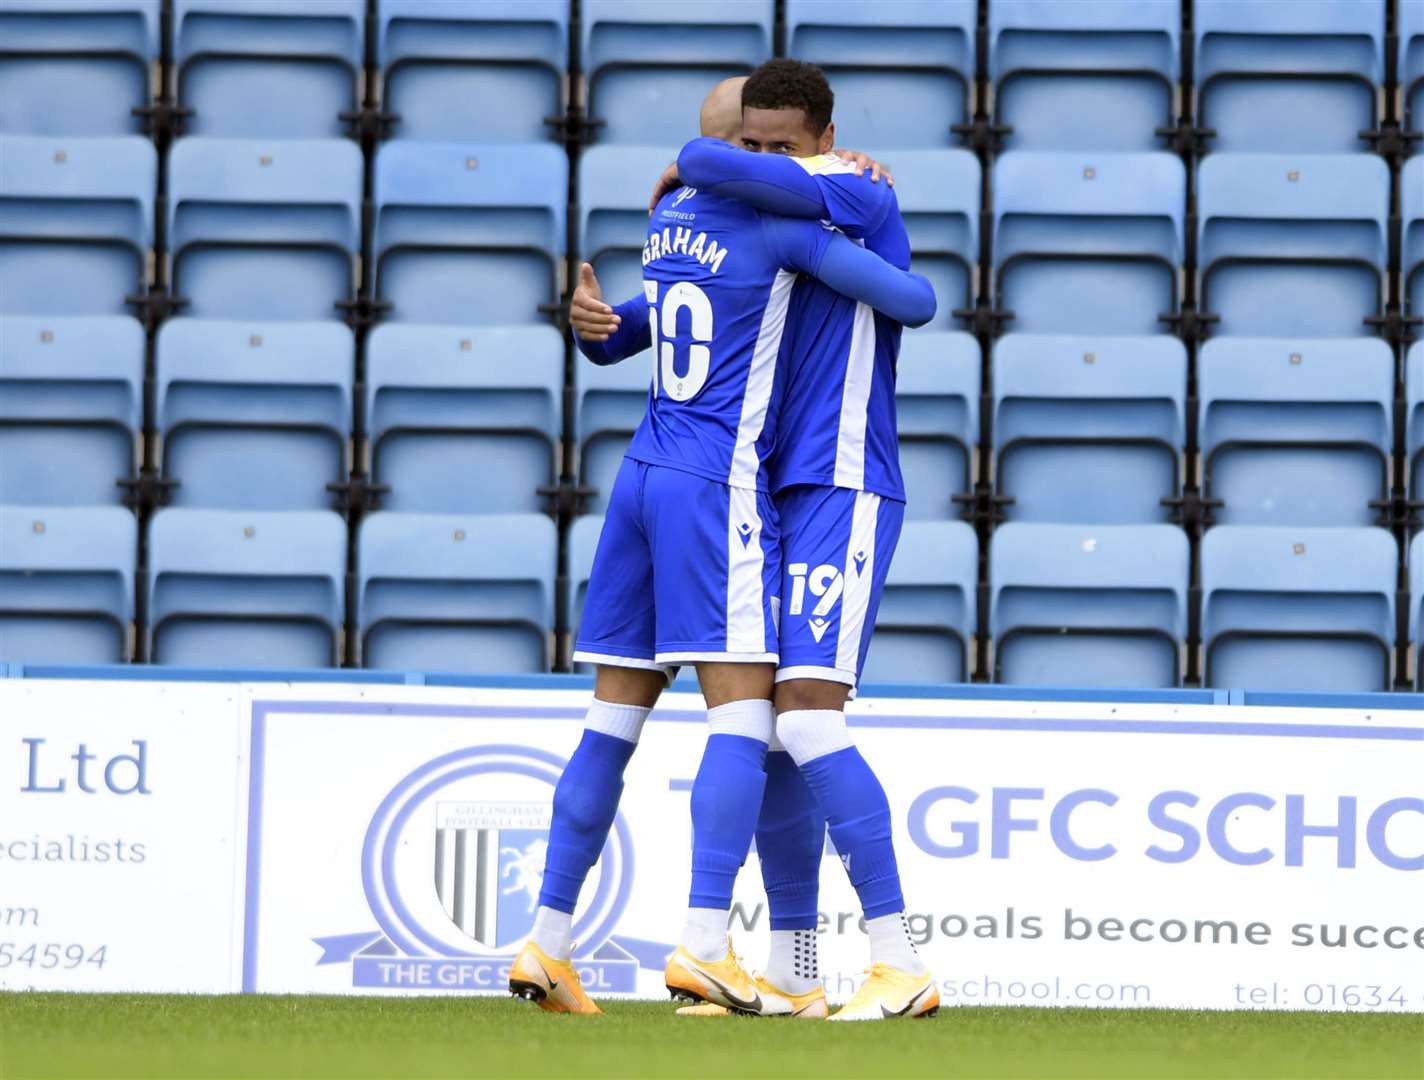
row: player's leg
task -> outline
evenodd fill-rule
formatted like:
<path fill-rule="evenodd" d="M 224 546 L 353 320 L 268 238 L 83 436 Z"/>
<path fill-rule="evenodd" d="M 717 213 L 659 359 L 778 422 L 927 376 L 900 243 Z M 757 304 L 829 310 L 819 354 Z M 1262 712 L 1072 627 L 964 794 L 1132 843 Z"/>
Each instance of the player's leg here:
<path fill-rule="evenodd" d="M 874 1001 L 854 1002 L 838 1015 L 874 1017 L 900 1012 L 903 997 L 910 1002 L 907 1015 L 920 1015 L 938 1005 L 932 982 L 909 937 L 892 837 L 890 809 L 882 784 L 851 740 L 843 709 L 863 665 L 883 585 L 903 521 L 903 505 L 869 493 L 830 488 L 800 488 L 784 494 L 781 503 L 785 518 L 788 599 L 781 632 L 781 662 L 776 690 L 777 733 L 827 817 L 831 837 L 860 900 L 870 938 L 873 977 L 867 983 Z M 888 1013 L 881 1010 L 885 990 L 890 992 Z"/>
<path fill-rule="evenodd" d="M 817 935 L 820 866 L 825 842 L 826 818 L 808 784 L 778 738 L 773 740 L 766 758 L 767 780 L 755 836 L 768 905 L 770 928 L 770 950 L 763 978 L 781 991 L 799 996 L 820 992 Z"/>
<path fill-rule="evenodd" d="M 642 726 L 666 683 L 666 670 L 656 663 L 650 551 L 641 526 L 641 466 L 626 460 L 616 480 L 592 572 L 574 659 L 598 664 L 594 696 L 586 716 L 584 733 L 556 785 L 543 880 L 530 941 L 511 967 L 510 990 L 535 1000 L 551 1011 L 598 1012 L 583 991 L 572 963 L 572 919 L 580 891 L 604 847 L 622 793 L 624 770 L 636 747 Z"/>
<path fill-rule="evenodd" d="M 727 931 L 733 886 L 755 832 L 765 782 L 764 759 L 775 721 L 770 699 L 776 658 L 776 596 L 780 581 L 780 544 L 775 511 L 766 494 L 737 489 L 672 470 L 658 470 L 649 478 L 648 525 L 654 552 L 658 639 L 657 660 L 664 664 L 695 663 L 708 709 L 709 736 L 691 794 L 693 835 L 692 874 L 688 917 L 680 943 L 664 973 L 670 990 L 677 997 L 708 1000 L 749 1012 L 790 1012 L 790 1002 L 761 996 L 730 950 Z"/>

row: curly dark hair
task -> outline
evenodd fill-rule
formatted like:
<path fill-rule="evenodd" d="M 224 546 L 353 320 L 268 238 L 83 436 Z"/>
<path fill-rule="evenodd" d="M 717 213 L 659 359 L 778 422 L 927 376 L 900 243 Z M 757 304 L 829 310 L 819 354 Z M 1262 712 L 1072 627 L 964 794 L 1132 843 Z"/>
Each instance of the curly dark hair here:
<path fill-rule="evenodd" d="M 823 72 L 817 66 L 788 58 L 767 60 L 749 76 L 742 89 L 742 108 L 771 109 L 799 109 L 804 113 L 810 131 L 819 137 L 831 122 L 834 102 L 833 92 Z"/>

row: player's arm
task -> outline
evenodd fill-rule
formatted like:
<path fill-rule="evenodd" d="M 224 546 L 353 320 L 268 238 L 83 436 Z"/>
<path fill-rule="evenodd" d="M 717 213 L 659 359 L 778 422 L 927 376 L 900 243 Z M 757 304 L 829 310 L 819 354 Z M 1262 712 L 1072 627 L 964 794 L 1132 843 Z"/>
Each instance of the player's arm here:
<path fill-rule="evenodd" d="M 865 235 L 880 226 L 892 206 L 893 194 L 888 184 L 877 183 L 855 173 L 851 165 L 835 173 L 815 173 L 816 163 L 827 159 L 799 159 L 777 154 L 756 154 L 715 139 L 701 138 L 689 142 L 678 156 L 677 171 L 683 182 L 701 190 L 736 199 L 766 211 L 792 217 L 828 221 L 857 235 Z"/>
<path fill-rule="evenodd" d="M 649 347 L 651 343 L 648 305 L 644 297 L 637 296 L 613 308 L 604 302 L 601 288 L 590 264 L 582 263 L 580 270 L 579 282 L 571 298 L 570 321 L 580 351 L 596 364 L 607 365 L 618 362 Z"/>
<path fill-rule="evenodd" d="M 921 326 L 932 319 L 938 307 L 933 287 L 924 276 L 893 266 L 877 255 L 839 233 L 816 224 L 768 215 L 761 219 L 771 254 L 785 267 L 810 274 L 841 294 L 869 305 L 877 311 L 907 326 Z"/>

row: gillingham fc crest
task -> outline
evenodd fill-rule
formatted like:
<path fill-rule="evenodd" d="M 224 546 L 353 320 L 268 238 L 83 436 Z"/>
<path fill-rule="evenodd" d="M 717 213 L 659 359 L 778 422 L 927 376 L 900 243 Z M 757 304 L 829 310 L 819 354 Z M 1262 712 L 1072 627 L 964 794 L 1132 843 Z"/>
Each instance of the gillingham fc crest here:
<path fill-rule="evenodd" d="M 360 870 L 365 896 L 377 929 L 316 939 L 324 952 L 317 964 L 350 963 L 353 987 L 426 991 L 503 991 L 512 959 L 531 931 L 542 879 L 554 789 L 566 760 L 537 748 L 515 745 L 481 745 L 458 750 L 424 763 L 396 784 L 378 806 L 365 833 Z M 573 935 L 582 944 L 576 957 L 586 987 L 607 993 L 634 992 L 639 962 L 612 937 L 633 885 L 633 856 L 628 825 L 620 813 L 574 916 Z"/>

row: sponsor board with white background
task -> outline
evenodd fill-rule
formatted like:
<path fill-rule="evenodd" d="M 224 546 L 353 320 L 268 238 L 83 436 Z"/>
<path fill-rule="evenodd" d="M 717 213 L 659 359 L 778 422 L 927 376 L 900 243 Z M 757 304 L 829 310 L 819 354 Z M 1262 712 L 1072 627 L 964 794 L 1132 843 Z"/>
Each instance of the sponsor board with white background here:
<path fill-rule="evenodd" d="M 1424 724 L 1416 713 L 1162 705 L 867 698 L 852 705 L 857 741 L 887 786 L 913 933 L 941 984 L 943 1003 L 1424 1011 Z M 124 934 L 126 955 L 221 954 L 225 962 L 161 977 L 140 966 L 108 982 L 7 969 L 0 948 L 0 986 L 399 994 L 501 991 L 509 962 L 532 926 L 554 783 L 578 740 L 588 691 L 403 687 L 125 685 L 134 705 L 106 684 L 32 684 L 16 715 L 13 684 L 0 683 L 6 775 L 0 806 L 4 834 L 96 833 L 132 795 L 21 792 L 28 762 L 22 740 L 63 721 L 68 741 L 87 738 L 96 755 L 132 752 L 133 737 L 114 715 L 147 717 L 147 801 L 167 800 L 145 843 L 183 854 L 182 866 L 168 861 L 135 892 L 111 924 L 61 875 L 12 878 L 0 861 L 0 917 L 12 906 L 64 913 L 67 942 Z M 699 698 L 678 693 L 659 707 L 628 770 L 618 822 L 575 916 L 581 970 L 592 992 L 662 996 L 661 962 L 682 924 L 690 871 L 689 790 L 705 736 Z M 831 998 L 848 998 L 869 959 L 853 893 L 832 850 L 823 861 L 821 967 Z M 738 950 L 756 967 L 767 949 L 767 916 L 754 854 L 740 879 L 731 927 Z"/>

